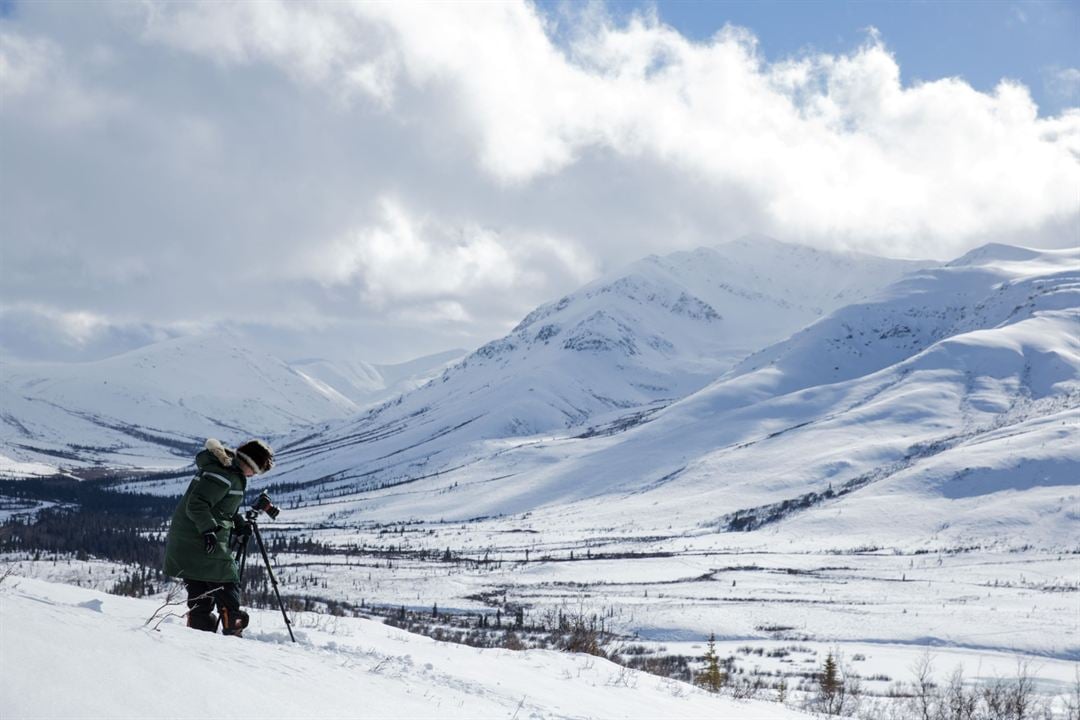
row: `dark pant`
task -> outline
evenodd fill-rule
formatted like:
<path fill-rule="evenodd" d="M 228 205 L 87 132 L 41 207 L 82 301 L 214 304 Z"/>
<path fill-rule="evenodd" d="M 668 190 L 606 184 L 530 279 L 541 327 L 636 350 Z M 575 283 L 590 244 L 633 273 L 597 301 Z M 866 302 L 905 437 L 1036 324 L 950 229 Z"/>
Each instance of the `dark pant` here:
<path fill-rule="evenodd" d="M 237 583 L 216 583 L 197 580 L 184 579 L 188 595 L 189 618 L 188 625 L 194 628 L 215 632 L 217 627 L 217 619 L 212 612 L 216 605 L 222 621 L 223 634 L 238 634 L 247 625 L 247 614 L 240 610 L 240 591 Z"/>

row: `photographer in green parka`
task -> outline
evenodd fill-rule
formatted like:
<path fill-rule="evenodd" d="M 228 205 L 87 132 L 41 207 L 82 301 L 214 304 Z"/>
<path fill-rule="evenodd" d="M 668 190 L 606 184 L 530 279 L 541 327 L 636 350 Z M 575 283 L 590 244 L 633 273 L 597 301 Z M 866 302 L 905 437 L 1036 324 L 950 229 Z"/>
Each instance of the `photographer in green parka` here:
<path fill-rule="evenodd" d="M 174 512 L 167 537 L 164 568 L 165 574 L 184 580 L 188 596 L 188 627 L 216 633 L 218 619 L 213 612 L 215 605 L 220 614 L 224 634 L 240 636 L 249 619 L 241 608 L 238 569 L 229 549 L 230 535 L 245 539 L 250 529 L 240 510 L 249 477 L 269 471 L 274 463 L 272 449 L 260 440 L 250 440 L 233 451 L 214 439 L 209 439 L 195 458 L 198 471 Z"/>

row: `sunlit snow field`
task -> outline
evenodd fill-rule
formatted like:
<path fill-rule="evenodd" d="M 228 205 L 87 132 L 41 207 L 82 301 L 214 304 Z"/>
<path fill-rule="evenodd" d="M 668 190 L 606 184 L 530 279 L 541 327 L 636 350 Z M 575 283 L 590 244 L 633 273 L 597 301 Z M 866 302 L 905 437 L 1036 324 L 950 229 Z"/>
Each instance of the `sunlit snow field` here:
<path fill-rule="evenodd" d="M 0 715 L 6 718 L 254 718 L 508 718 L 722 718 L 756 720 L 808 717 L 803 713 L 761 701 L 734 701 L 679 682 L 623 668 L 602 658 L 549 651 L 484 650 L 435 641 L 363 619 L 300 614 L 295 618 L 297 643 L 291 643 L 276 612 L 256 611 L 243 639 L 190 631 L 176 618 L 159 611 L 160 601 L 109 596 L 97 591 L 9 576 L 0 588 L 0 615 L 4 641 L 0 648 Z"/>

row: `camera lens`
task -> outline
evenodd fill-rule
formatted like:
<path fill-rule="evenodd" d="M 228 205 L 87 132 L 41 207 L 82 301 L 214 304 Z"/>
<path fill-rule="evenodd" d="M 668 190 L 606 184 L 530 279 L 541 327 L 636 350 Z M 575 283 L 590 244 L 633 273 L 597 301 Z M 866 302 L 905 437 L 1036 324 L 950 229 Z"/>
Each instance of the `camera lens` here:
<path fill-rule="evenodd" d="M 280 513 L 280 509 L 275 506 L 265 491 L 257 497 L 252 506 L 255 511 L 264 512 L 272 519 L 276 519 Z"/>

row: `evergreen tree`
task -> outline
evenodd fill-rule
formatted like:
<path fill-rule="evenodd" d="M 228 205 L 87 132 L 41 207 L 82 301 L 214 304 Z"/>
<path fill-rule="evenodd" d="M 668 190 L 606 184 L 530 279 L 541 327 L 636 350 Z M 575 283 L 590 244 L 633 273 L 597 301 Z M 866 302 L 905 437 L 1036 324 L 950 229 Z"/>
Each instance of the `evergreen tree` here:
<path fill-rule="evenodd" d="M 715 635 L 710 633 L 707 650 L 702 659 L 705 663 L 705 667 L 702 673 L 697 679 L 699 685 L 712 692 L 718 692 L 726 682 L 727 678 L 725 673 L 720 667 L 719 659 L 716 652 L 715 645 Z"/>
<path fill-rule="evenodd" d="M 827 715 L 839 715 L 845 703 L 845 688 L 840 673 L 837 661 L 831 650 L 827 655 L 818 678 L 818 687 L 817 702 L 820 709 Z"/>
<path fill-rule="evenodd" d="M 831 695 L 835 695 L 839 685 L 838 668 L 834 657 L 830 651 L 826 658 L 821 672 L 819 678 L 819 689 L 824 694 Z"/>

